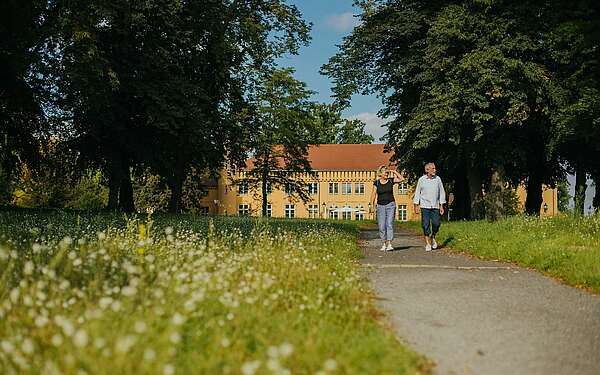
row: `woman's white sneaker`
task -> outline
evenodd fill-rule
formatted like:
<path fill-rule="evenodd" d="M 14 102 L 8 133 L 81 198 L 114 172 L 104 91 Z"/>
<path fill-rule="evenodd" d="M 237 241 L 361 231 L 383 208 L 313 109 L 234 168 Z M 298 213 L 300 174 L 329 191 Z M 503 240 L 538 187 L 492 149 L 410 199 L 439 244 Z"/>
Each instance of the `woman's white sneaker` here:
<path fill-rule="evenodd" d="M 386 251 L 387 247 L 385 243 L 384 243 L 380 249 L 380 251 Z"/>
<path fill-rule="evenodd" d="M 428 243 L 425 247 L 425 251 L 430 251 L 432 250 L 432 246 L 429 244 Z"/>
<path fill-rule="evenodd" d="M 393 251 L 394 249 L 394 248 L 391 244 L 390 242 L 387 246 L 385 251 Z"/>

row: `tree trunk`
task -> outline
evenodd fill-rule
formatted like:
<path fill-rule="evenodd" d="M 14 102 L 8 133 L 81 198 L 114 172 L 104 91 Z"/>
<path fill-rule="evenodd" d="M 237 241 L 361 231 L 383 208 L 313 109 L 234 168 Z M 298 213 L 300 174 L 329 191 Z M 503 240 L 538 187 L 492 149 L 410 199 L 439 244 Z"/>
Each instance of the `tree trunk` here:
<path fill-rule="evenodd" d="M 169 212 L 174 213 L 181 213 L 181 204 L 183 185 L 183 180 L 178 178 L 176 180 L 172 180 L 169 185 L 171 192 L 169 203 L 169 209 L 168 207 Z"/>
<path fill-rule="evenodd" d="M 122 165 L 120 160 L 115 153 L 109 156 L 109 171 L 108 175 L 109 183 L 109 191 L 107 209 L 113 211 L 117 211 L 119 208 L 119 192 L 121 184 L 121 180 L 123 175 L 122 170 Z"/>
<path fill-rule="evenodd" d="M 494 170 L 491 176 L 490 181 L 490 186 L 488 194 L 491 195 L 491 205 L 485 208 L 487 209 L 486 216 L 492 221 L 496 221 L 501 218 L 504 214 L 504 205 L 502 199 L 504 188 L 503 176 L 502 169 L 498 168 L 499 169 Z"/>
<path fill-rule="evenodd" d="M 469 218 L 470 214 L 470 210 L 469 187 L 465 169 L 457 170 L 453 193 L 454 197 L 452 205 L 452 217 L 455 219 L 465 219 Z"/>
<path fill-rule="evenodd" d="M 542 177 L 535 167 L 534 170 L 530 172 L 528 179 L 527 186 L 525 206 L 525 213 L 529 215 L 535 216 L 539 216 L 542 202 Z"/>
<path fill-rule="evenodd" d="M 587 187 L 587 174 L 584 167 L 582 162 L 576 168 L 575 180 L 575 184 L 574 207 L 575 213 L 582 215 L 584 214 L 585 194 Z"/>
<path fill-rule="evenodd" d="M 119 206 L 124 212 L 131 213 L 136 212 L 135 207 L 134 201 L 132 184 L 129 167 L 129 161 L 124 158 L 123 167 L 123 172 L 122 177 L 120 182 L 119 199 Z"/>
<path fill-rule="evenodd" d="M 469 200 L 469 204 L 468 209 L 469 209 L 468 216 L 469 219 L 476 219 L 481 218 L 482 214 L 481 212 L 476 212 L 478 211 L 476 206 L 478 201 L 482 199 L 482 179 L 479 173 L 475 168 L 472 167 L 467 169 L 467 175 L 469 192 L 468 196 Z"/>
<path fill-rule="evenodd" d="M 268 194 L 268 170 L 264 167 L 262 173 L 261 177 L 261 181 L 262 187 L 261 185 L 262 195 L 262 215 L 263 217 L 267 217 L 268 199 L 267 192 Z"/>

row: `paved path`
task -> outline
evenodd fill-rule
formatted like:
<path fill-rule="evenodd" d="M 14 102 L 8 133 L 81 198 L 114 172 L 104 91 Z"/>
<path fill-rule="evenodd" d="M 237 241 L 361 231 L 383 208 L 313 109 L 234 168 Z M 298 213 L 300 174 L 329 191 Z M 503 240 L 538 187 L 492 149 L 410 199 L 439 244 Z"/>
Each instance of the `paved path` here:
<path fill-rule="evenodd" d="M 396 234 L 394 252 L 379 252 L 380 242 L 375 231 L 364 231 L 361 235 L 365 257 L 362 262 L 368 270 L 376 294 L 380 297 L 379 304 L 388 314 L 399 336 L 414 349 L 436 362 L 435 374 L 528 374 L 557 374 L 600 375 L 600 297 L 563 285 L 538 273 L 502 263 L 481 261 L 464 256 L 449 254 L 439 250 L 426 254 L 421 240 L 410 233 L 400 232 Z"/>

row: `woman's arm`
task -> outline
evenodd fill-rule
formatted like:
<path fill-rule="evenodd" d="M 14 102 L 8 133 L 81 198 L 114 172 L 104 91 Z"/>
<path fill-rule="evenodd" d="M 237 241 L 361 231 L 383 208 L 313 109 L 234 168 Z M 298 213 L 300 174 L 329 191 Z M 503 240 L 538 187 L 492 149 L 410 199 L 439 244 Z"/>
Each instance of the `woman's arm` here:
<path fill-rule="evenodd" d="M 395 183 L 399 183 L 404 181 L 404 177 L 397 171 L 396 170 L 392 170 L 394 177 L 393 182 Z"/>
<path fill-rule="evenodd" d="M 375 186 L 373 186 L 372 192 L 370 200 L 371 209 L 374 210 L 375 206 L 377 194 L 377 187 Z"/>

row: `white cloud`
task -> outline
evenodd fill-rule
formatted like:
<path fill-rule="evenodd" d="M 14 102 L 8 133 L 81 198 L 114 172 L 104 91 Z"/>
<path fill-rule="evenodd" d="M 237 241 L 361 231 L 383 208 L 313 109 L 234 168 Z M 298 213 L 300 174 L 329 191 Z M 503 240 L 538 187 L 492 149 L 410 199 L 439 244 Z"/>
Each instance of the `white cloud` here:
<path fill-rule="evenodd" d="M 369 112 L 364 112 L 354 115 L 346 117 L 351 120 L 358 119 L 362 121 L 366 124 L 365 128 L 365 132 L 372 135 L 375 139 L 375 143 L 381 143 L 380 138 L 384 136 L 387 130 L 387 129 L 381 126 L 391 120 L 390 118 L 384 119 L 377 116 L 377 114 Z"/>
<path fill-rule="evenodd" d="M 340 32 L 347 32 L 351 30 L 355 27 L 361 23 L 358 18 L 353 16 L 355 15 L 351 12 L 344 12 L 346 13 L 337 14 L 329 16 L 326 20 L 326 24 L 328 27 Z"/>

